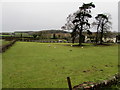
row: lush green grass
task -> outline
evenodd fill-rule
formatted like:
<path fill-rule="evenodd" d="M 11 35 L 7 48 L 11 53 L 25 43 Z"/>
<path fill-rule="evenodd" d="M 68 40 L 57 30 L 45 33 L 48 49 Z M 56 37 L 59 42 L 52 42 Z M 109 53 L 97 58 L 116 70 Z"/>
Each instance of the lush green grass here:
<path fill-rule="evenodd" d="M 14 35 L 0 35 L 1 38 L 2 36 L 5 37 L 10 37 Z"/>
<path fill-rule="evenodd" d="M 66 44 L 53 44 L 45 43 L 25 42 L 17 42 L 16 44 L 4 53 L 3 54 L 3 65 L 3 88 L 19 88 L 47 88 L 67 88 L 67 82 L 66 77 L 71 77 L 72 84 L 73 86 L 81 83 L 85 81 L 93 81 L 98 82 L 108 78 L 117 73 L 118 69 L 118 47 L 117 45 L 111 46 L 86 46 L 82 47 L 84 48 L 67 46 Z"/>

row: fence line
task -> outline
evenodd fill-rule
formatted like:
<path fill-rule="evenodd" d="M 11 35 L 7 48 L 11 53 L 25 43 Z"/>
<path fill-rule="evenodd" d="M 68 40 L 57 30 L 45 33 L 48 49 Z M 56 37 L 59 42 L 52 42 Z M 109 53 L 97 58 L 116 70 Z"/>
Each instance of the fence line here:
<path fill-rule="evenodd" d="M 120 74 L 118 74 L 120 73 L 116 74 L 112 77 L 107 80 L 105 80 L 101 82 L 97 83 L 91 82 L 85 82 L 81 84 L 77 85 L 73 87 L 73 90 L 102 90 L 107 89 L 108 90 L 109 87 L 109 90 L 112 85 L 120 84 L 119 80 L 120 78 Z"/>
<path fill-rule="evenodd" d="M 30 42 L 34 42 L 47 43 L 71 43 L 71 41 L 52 41 L 40 40 L 26 40 L 22 39 L 24 40 L 20 40 L 18 41 Z"/>
<path fill-rule="evenodd" d="M 8 44 L 4 45 L 1 47 L 0 48 L 0 53 L 3 53 L 4 52 L 12 46 L 13 46 L 13 44 L 17 41 L 15 40 L 12 41 Z"/>

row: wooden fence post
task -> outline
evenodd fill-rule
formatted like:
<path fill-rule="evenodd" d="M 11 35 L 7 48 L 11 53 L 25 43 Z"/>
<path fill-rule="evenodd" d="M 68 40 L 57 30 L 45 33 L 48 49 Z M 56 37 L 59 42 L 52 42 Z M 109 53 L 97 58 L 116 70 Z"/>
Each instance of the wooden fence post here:
<path fill-rule="evenodd" d="M 70 77 L 67 77 L 67 79 L 69 90 L 72 90 L 72 87 Z"/>

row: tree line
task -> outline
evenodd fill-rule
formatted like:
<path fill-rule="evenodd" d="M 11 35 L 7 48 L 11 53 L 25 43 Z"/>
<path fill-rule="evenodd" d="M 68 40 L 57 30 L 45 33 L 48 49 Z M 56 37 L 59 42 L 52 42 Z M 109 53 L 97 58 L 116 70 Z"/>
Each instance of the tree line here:
<path fill-rule="evenodd" d="M 96 18 L 95 16 L 95 21 L 90 24 L 89 19 L 92 18 L 91 11 L 92 8 L 95 8 L 95 3 L 94 5 L 91 1 L 91 3 L 86 3 L 88 4 L 83 3 L 83 4 L 80 8 L 79 6 L 79 11 L 78 9 L 75 13 L 68 15 L 67 19 L 67 23 L 64 26 L 60 27 L 64 30 L 72 30 L 71 35 L 73 44 L 76 38 L 79 38 L 79 46 L 81 46 L 82 45 L 83 31 L 87 31 L 87 32 L 90 36 L 92 33 L 89 29 L 93 26 L 95 26 L 97 30 L 96 33 L 96 44 L 103 44 L 103 39 L 102 41 L 103 35 L 104 33 L 108 31 L 111 27 L 111 23 L 112 24 L 110 20 L 111 19 L 109 14 L 103 14 L 105 13 L 97 14 Z"/>

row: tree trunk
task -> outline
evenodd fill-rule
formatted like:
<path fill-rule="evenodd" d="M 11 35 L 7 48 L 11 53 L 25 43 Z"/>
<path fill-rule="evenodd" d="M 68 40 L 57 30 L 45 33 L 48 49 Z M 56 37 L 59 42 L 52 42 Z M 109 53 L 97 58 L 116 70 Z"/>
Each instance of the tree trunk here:
<path fill-rule="evenodd" d="M 82 44 L 82 30 L 80 30 L 79 37 L 79 46 L 83 45 Z"/>
<path fill-rule="evenodd" d="M 103 39 L 103 24 L 102 26 L 101 35 L 100 40 L 100 44 L 103 44 L 102 37 Z"/>
<path fill-rule="evenodd" d="M 96 39 L 96 45 L 98 42 L 98 30 L 97 28 Z"/>
<path fill-rule="evenodd" d="M 95 39 L 96 43 L 97 45 L 98 39 L 96 35 L 96 37 L 96 41 Z"/>
<path fill-rule="evenodd" d="M 75 38 L 73 36 L 72 41 L 73 45 L 74 44 Z"/>
<path fill-rule="evenodd" d="M 96 39 L 96 45 L 98 42 L 98 33 L 100 24 L 98 24 L 97 28 Z"/>

